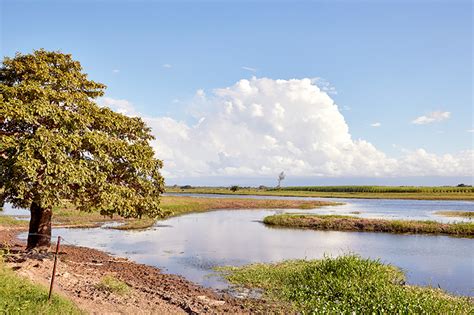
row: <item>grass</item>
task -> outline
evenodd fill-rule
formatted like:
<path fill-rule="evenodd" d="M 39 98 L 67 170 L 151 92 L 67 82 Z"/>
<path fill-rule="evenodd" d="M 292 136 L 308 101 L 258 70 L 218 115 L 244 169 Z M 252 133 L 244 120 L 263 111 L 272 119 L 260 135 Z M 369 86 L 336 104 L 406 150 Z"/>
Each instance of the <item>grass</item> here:
<path fill-rule="evenodd" d="M 161 196 L 161 206 L 163 210 L 163 218 L 166 218 L 190 213 L 224 209 L 286 209 L 290 208 L 301 209 L 311 209 L 328 205 L 337 205 L 341 203 L 310 200 L 294 200 L 227 198 L 200 198 L 177 196 Z M 126 219 L 118 217 L 114 218 L 107 217 L 94 212 L 85 212 L 77 211 L 73 205 L 67 203 L 61 207 L 54 208 L 52 222 L 54 226 L 87 227 L 95 227 L 107 222 L 116 221 L 124 224 L 110 228 L 122 230 L 144 229 L 149 227 L 156 223 L 157 219 L 152 218 L 132 219 Z M 0 226 L 28 226 L 28 221 L 23 221 L 17 220 L 13 217 L 0 215 Z"/>
<path fill-rule="evenodd" d="M 129 292 L 130 292 L 130 287 L 124 282 L 114 277 L 109 275 L 110 276 L 104 276 L 101 280 L 96 286 L 99 289 L 113 293 L 122 296 Z"/>
<path fill-rule="evenodd" d="M 474 211 L 438 211 L 434 214 L 450 217 L 457 217 L 470 218 L 470 219 L 474 218 Z"/>
<path fill-rule="evenodd" d="M 53 295 L 52 300 L 48 302 L 48 292 L 46 288 L 42 286 L 34 284 L 26 279 L 16 275 L 0 261 L 0 314 L 84 314 L 70 301 L 57 295 Z"/>
<path fill-rule="evenodd" d="M 474 222 L 443 223 L 431 221 L 398 220 L 370 219 L 360 218 L 351 216 L 331 215 L 315 215 L 293 214 L 282 214 L 264 217 L 264 223 L 268 225 L 275 226 L 298 228 L 305 228 L 319 230 L 356 231 L 373 232 L 405 233 L 422 234 L 442 234 L 466 237 L 474 237 Z"/>
<path fill-rule="evenodd" d="M 359 193 L 474 193 L 474 187 L 461 187 L 443 186 L 437 187 L 415 186 L 296 186 L 294 187 L 285 187 L 284 190 L 289 191 L 303 191 L 326 192 L 336 192 Z M 278 189 L 270 189 L 274 191 Z"/>
<path fill-rule="evenodd" d="M 23 220 L 18 220 L 14 218 L 16 217 L 10 216 L 0 215 L 0 226 L 10 226 L 23 227 L 27 227 L 29 223 L 29 221 Z"/>
<path fill-rule="evenodd" d="M 297 260 L 287 261 L 275 264 L 257 264 L 241 267 L 226 267 L 217 269 L 234 285 L 248 288 L 263 289 L 265 298 L 272 301 L 277 301 L 291 305 L 295 312 L 306 314 L 458 314 L 472 314 L 474 310 L 473 304 L 466 298 L 452 296 L 439 289 L 404 285 L 405 279 L 403 272 L 393 266 L 384 264 L 375 260 L 365 259 L 352 255 L 335 258 L 326 257 L 319 260 Z"/>
<path fill-rule="evenodd" d="M 189 187 L 185 188 L 175 187 L 167 187 L 167 192 L 174 193 L 222 194 L 249 195 L 284 196 L 305 197 L 345 198 L 374 199 L 408 199 L 431 200 L 474 200 L 474 188 L 470 187 L 429 187 L 385 186 L 303 186 L 299 187 L 284 187 L 280 189 L 272 188 L 242 188 L 234 192 L 227 187 Z"/>

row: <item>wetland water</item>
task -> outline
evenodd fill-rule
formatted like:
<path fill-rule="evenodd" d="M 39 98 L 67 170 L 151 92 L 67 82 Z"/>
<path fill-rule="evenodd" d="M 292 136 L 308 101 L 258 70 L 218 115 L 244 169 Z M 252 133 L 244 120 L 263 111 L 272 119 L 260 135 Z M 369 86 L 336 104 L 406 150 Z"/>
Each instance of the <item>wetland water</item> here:
<path fill-rule="evenodd" d="M 463 295 L 474 295 L 474 239 L 443 236 L 417 235 L 397 235 L 393 234 L 280 229 L 267 227 L 260 222 L 265 216 L 278 213 L 291 212 L 347 214 L 359 210 L 362 217 L 370 217 L 398 219 L 426 219 L 442 221 L 452 221 L 456 219 L 437 216 L 434 212 L 442 210 L 451 210 L 474 211 L 474 203 L 461 201 L 388 200 L 366 199 L 323 199 L 327 200 L 346 202 L 345 205 L 327 207 L 311 210 L 224 210 L 190 214 L 161 221 L 154 227 L 143 231 L 122 231 L 102 228 L 98 229 L 55 229 L 53 234 L 60 235 L 70 242 L 83 246 L 93 247 L 116 255 L 128 257 L 132 260 L 162 268 L 165 272 L 182 275 L 188 279 L 202 285 L 222 289 L 227 287 L 226 282 L 213 274 L 213 267 L 224 265 L 240 265 L 258 262 L 274 262 L 286 259 L 303 258 L 320 258 L 326 255 L 339 255 L 347 253 L 356 253 L 364 257 L 374 258 L 398 266 L 406 272 L 408 283 L 413 284 L 438 286 L 453 293 Z M 276 198 L 272 197 L 241 196 L 245 198 Z M 226 197 L 221 195 L 197 196 L 198 197 Z"/>

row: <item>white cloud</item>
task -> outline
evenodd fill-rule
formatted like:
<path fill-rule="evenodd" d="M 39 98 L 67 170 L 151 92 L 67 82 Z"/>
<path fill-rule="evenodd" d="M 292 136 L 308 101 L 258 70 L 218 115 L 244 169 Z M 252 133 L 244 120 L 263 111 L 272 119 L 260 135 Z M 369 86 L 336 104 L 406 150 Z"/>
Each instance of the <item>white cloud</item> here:
<path fill-rule="evenodd" d="M 195 101 L 202 109 L 196 117 L 196 122 L 191 124 L 168 117 L 144 117 L 157 139 L 153 143 L 157 156 L 165 161 L 164 174 L 167 178 L 214 176 L 243 176 L 247 177 L 274 176 L 283 170 L 290 176 L 375 177 L 430 176 L 460 176 L 473 173 L 474 150 L 454 154 L 436 155 L 421 149 L 413 151 L 403 151 L 400 158 L 391 158 L 363 139 L 352 139 L 348 126 L 334 101 L 310 79 L 276 80 L 265 78 L 253 78 L 249 80 L 241 80 L 232 86 L 215 90 L 207 95 L 201 90 L 196 93 Z M 103 102 L 134 112 L 124 100 L 114 102 L 109 99 Z"/>
<path fill-rule="evenodd" d="M 312 83 L 313 83 L 319 87 L 320 89 L 328 94 L 332 94 L 337 95 L 337 91 L 335 87 L 327 80 L 323 78 L 319 77 L 316 77 L 311 79 Z M 350 108 L 346 106 L 344 106 L 344 109 L 350 110 Z"/>
<path fill-rule="evenodd" d="M 373 123 L 369 126 L 376 127 L 380 127 L 381 125 L 381 123 L 380 122 L 377 122 Z"/>
<path fill-rule="evenodd" d="M 173 67 L 172 66 L 171 64 L 163 64 L 162 67 L 165 68 L 169 69 Z"/>
<path fill-rule="evenodd" d="M 135 109 L 133 105 L 128 101 L 124 99 L 115 99 L 108 97 L 102 97 L 98 99 L 98 104 L 101 106 L 108 107 L 117 112 L 125 115 L 132 116 L 137 116 L 138 114 Z"/>
<path fill-rule="evenodd" d="M 446 111 L 447 112 L 439 111 L 435 111 L 419 117 L 418 117 L 411 122 L 414 124 L 427 124 L 435 122 L 439 122 L 447 119 L 450 118 L 451 113 Z"/>
<path fill-rule="evenodd" d="M 245 66 L 240 67 L 244 70 L 246 70 L 252 72 L 256 72 L 257 70 L 256 68 Z"/>
<path fill-rule="evenodd" d="M 468 130 L 467 131 L 467 132 L 474 133 L 474 129 L 470 129 Z"/>
<path fill-rule="evenodd" d="M 120 72 L 120 70 L 118 69 L 113 69 L 112 72 L 115 73 L 115 74 Z"/>

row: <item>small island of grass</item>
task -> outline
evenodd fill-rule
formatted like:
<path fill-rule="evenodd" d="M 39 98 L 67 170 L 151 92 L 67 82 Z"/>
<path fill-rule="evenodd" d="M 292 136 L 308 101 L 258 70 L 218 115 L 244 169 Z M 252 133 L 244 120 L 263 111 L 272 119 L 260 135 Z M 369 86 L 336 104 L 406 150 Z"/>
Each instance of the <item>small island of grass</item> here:
<path fill-rule="evenodd" d="M 317 230 L 351 231 L 364 232 L 377 232 L 400 233 L 425 234 L 443 234 L 462 237 L 474 237 L 474 222 L 443 223 L 432 221 L 398 220 L 372 219 L 353 217 L 355 216 L 329 215 L 325 215 L 285 214 L 268 216 L 264 218 L 264 223 L 271 226 L 312 229 Z"/>
<path fill-rule="evenodd" d="M 231 283 L 239 287 L 264 290 L 263 297 L 269 300 L 287 305 L 288 310 L 282 313 L 319 314 L 465 314 L 473 314 L 474 306 L 467 298 L 450 295 L 440 289 L 406 285 L 404 273 L 394 266 L 384 264 L 377 260 L 364 259 L 353 255 L 334 258 L 327 257 L 319 260 L 292 260 L 274 264 L 257 264 L 241 267 L 224 267 L 218 269 Z"/>

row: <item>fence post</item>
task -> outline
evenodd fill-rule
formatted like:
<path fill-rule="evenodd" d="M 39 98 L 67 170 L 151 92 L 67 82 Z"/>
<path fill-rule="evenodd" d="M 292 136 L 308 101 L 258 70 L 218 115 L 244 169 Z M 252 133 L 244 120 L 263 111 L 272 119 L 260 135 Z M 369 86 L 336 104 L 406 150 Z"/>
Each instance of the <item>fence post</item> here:
<path fill-rule="evenodd" d="M 53 288 L 55 276 L 56 271 L 57 259 L 60 245 L 60 241 L 61 237 L 59 235 L 58 237 L 55 254 L 53 267 L 52 276 L 51 280 L 49 293 L 48 300 L 50 300 L 52 295 Z"/>

